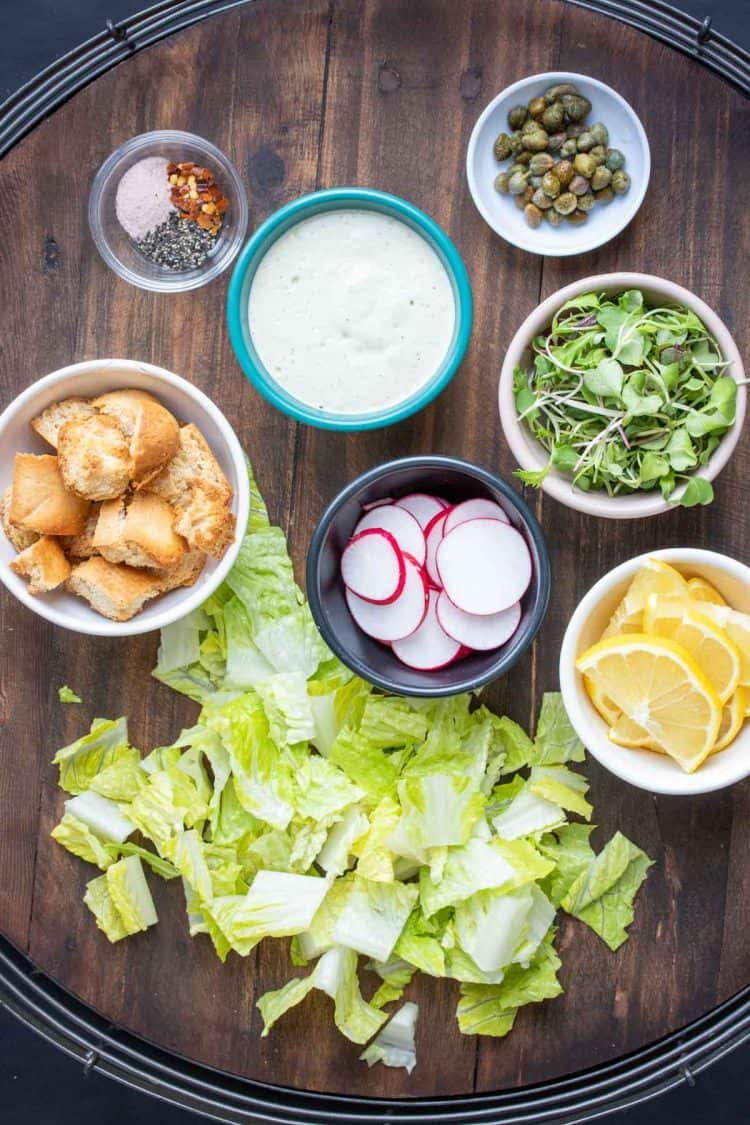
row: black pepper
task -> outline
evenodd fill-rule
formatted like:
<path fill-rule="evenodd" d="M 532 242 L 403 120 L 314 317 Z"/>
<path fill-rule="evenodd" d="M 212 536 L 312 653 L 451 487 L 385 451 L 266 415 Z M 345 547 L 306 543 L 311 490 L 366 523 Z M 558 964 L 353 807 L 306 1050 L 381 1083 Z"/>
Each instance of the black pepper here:
<path fill-rule="evenodd" d="M 136 242 L 138 249 L 149 260 L 165 268 L 176 271 L 185 271 L 199 268 L 204 265 L 216 243 L 216 235 L 200 227 L 192 220 L 180 219 L 175 211 L 165 221 Z"/>

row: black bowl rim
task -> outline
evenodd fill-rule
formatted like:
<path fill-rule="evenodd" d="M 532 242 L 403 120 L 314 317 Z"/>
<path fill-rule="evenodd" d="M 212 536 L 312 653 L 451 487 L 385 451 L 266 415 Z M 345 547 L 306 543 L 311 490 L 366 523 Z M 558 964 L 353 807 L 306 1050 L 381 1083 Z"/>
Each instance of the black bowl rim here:
<path fill-rule="evenodd" d="M 366 471 L 343 488 L 326 507 L 312 536 L 308 550 L 306 569 L 307 596 L 314 620 L 326 643 L 347 667 L 369 683 L 386 691 L 403 696 L 426 698 L 438 698 L 475 691 L 509 671 L 531 645 L 543 623 L 550 600 L 552 568 L 544 536 L 540 524 L 522 497 L 501 477 L 480 466 L 462 459 L 444 455 L 415 455 L 395 459 Z M 499 491 L 512 505 L 521 518 L 533 544 L 536 555 L 537 588 L 534 600 L 527 615 L 527 634 L 521 644 L 509 653 L 501 653 L 496 661 L 485 672 L 464 678 L 449 686 L 406 687 L 395 679 L 375 671 L 347 650 L 329 624 L 323 608 L 319 585 L 319 562 L 323 543 L 332 522 L 341 506 L 357 492 L 392 471 L 407 469 L 439 469 L 443 467 L 458 471 Z"/>

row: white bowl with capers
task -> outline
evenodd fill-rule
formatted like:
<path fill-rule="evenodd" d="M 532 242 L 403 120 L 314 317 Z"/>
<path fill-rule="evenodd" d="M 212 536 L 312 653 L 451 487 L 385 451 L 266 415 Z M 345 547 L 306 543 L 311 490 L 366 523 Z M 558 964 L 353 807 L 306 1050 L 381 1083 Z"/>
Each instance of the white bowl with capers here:
<path fill-rule="evenodd" d="M 650 151 L 645 131 L 633 108 L 613 89 L 597 79 L 570 72 L 550 72 L 521 79 L 498 94 L 483 111 L 472 132 L 467 151 L 467 179 L 475 205 L 489 226 L 508 242 L 528 252 L 551 257 L 564 257 L 588 252 L 611 240 L 633 220 L 644 198 L 650 175 Z"/>

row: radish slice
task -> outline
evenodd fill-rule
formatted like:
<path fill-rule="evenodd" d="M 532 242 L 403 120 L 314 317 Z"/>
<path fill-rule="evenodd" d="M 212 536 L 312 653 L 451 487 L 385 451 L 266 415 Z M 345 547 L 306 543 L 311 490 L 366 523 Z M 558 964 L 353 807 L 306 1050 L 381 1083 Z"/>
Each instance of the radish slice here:
<path fill-rule="evenodd" d="M 496 519 L 478 518 L 460 524 L 442 538 L 438 546 L 435 558 L 437 571 L 447 595 L 458 608 L 468 613 L 484 616 L 498 613 L 519 600 L 530 583 L 532 571 L 530 554 L 523 537 L 512 527 Z"/>
<path fill-rule="evenodd" d="M 437 618 L 443 630 L 457 641 L 471 649 L 479 651 L 487 651 L 499 647 L 507 642 L 515 633 L 521 618 L 521 606 L 519 601 L 508 608 L 497 613 L 483 616 L 467 613 L 456 607 L 445 592 L 439 595 L 436 610 Z"/>
<path fill-rule="evenodd" d="M 363 511 L 367 512 L 383 506 L 392 504 L 394 500 L 390 497 L 387 497 L 362 505 Z"/>
<path fill-rule="evenodd" d="M 368 529 L 353 537 L 343 551 L 341 561 L 341 572 L 345 586 L 360 597 L 370 602 L 382 604 L 395 601 L 404 588 L 406 571 L 403 556 L 394 538 L 388 532 L 377 529 Z"/>
<path fill-rule="evenodd" d="M 500 505 L 484 498 L 475 498 L 458 504 L 454 506 L 446 523 L 444 531 L 446 535 L 456 527 L 463 523 L 473 519 L 483 518 L 499 520 L 507 524 L 510 522 L 506 513 Z"/>
<path fill-rule="evenodd" d="M 402 663 L 415 670 L 430 671 L 440 669 L 451 663 L 457 656 L 462 646 L 444 632 L 439 623 L 436 613 L 437 600 L 441 595 L 432 589 L 429 595 L 429 602 L 424 619 L 415 632 L 403 639 L 395 641 L 392 645 L 393 652 Z"/>
<path fill-rule="evenodd" d="M 409 559 L 405 559 L 406 574 L 403 589 L 396 600 L 387 604 L 375 604 L 360 597 L 345 587 L 345 597 L 353 619 L 362 631 L 374 639 L 388 643 L 405 638 L 418 629 L 425 616 L 429 600 L 427 583 L 421 568 Z"/>
<path fill-rule="evenodd" d="M 355 536 L 364 530 L 375 529 L 387 531 L 393 536 L 400 550 L 413 556 L 420 565 L 424 565 L 426 554 L 425 538 L 421 528 L 415 517 L 404 509 L 391 504 L 379 507 L 367 513 L 359 522 L 354 531 Z"/>
<path fill-rule="evenodd" d="M 395 501 L 395 506 L 403 508 L 415 517 L 420 526 L 424 530 L 435 516 L 444 511 L 448 506 L 447 502 L 434 496 L 421 493 L 413 493 Z"/>
<path fill-rule="evenodd" d="M 435 515 L 425 529 L 426 555 L 426 560 L 425 564 L 429 580 L 437 589 L 442 589 L 442 583 L 436 567 L 436 553 L 443 536 L 445 523 L 450 509 Z"/>

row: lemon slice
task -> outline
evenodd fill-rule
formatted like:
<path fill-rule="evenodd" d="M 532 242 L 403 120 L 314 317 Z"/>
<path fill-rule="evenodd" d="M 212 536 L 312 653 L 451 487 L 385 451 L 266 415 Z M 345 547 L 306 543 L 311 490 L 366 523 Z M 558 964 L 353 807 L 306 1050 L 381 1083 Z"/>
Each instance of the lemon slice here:
<path fill-rule="evenodd" d="M 739 685 L 750 689 L 750 615 L 738 611 L 726 606 L 720 606 L 706 602 L 700 605 L 700 614 L 705 617 L 724 631 L 740 653 L 740 670 Z"/>
<path fill-rule="evenodd" d="M 597 711 L 609 726 L 613 726 L 622 714 L 619 708 L 605 695 L 600 692 L 596 684 L 588 676 L 584 676 L 584 685 L 591 701 Z"/>
<path fill-rule="evenodd" d="M 634 577 L 626 593 L 614 612 L 603 634 L 602 639 L 626 633 L 637 633 L 642 631 L 642 616 L 647 597 L 651 594 L 659 594 L 665 597 L 688 596 L 688 583 L 679 572 L 668 564 L 657 559 L 649 558 Z"/>
<path fill-rule="evenodd" d="M 710 603 L 722 606 L 726 606 L 728 604 L 716 588 L 705 579 L 698 577 L 693 577 L 688 580 L 687 584 L 690 597 L 697 601 Z"/>
<path fill-rule="evenodd" d="M 721 722 L 715 745 L 711 750 L 711 754 L 721 751 L 733 742 L 743 725 L 747 713 L 748 699 L 748 692 L 742 687 L 738 687 L 735 693 L 723 709 Z"/>
<path fill-rule="evenodd" d="M 710 682 L 687 651 L 674 641 L 642 633 L 610 637 L 594 645 L 576 661 L 576 668 L 584 674 L 631 719 L 644 729 L 687 772 L 693 772 L 709 754 L 715 743 L 721 720 L 722 705 Z"/>
<path fill-rule="evenodd" d="M 635 748 L 646 749 L 664 754 L 666 752 L 651 736 L 644 728 L 626 715 L 621 713 L 609 729 L 609 739 L 618 745 L 629 748 Z"/>
<path fill-rule="evenodd" d="M 722 703 L 726 703 L 734 693 L 741 676 L 741 653 L 723 629 L 703 613 L 706 608 L 710 609 L 709 603 L 692 604 L 683 599 L 665 599 L 656 594 L 649 594 L 643 614 L 644 632 L 655 636 L 672 639 L 686 649 L 710 681 Z"/>

